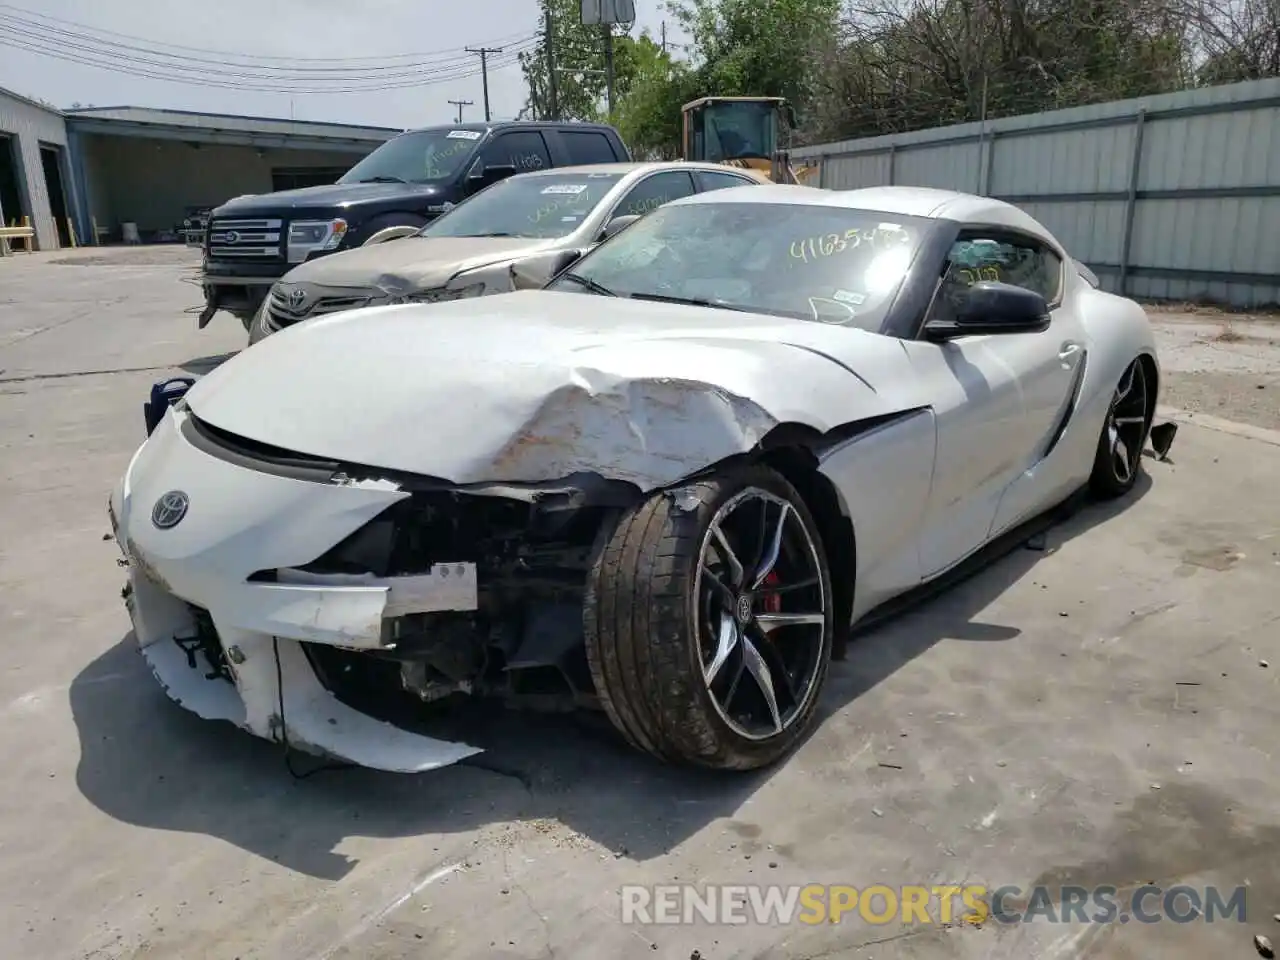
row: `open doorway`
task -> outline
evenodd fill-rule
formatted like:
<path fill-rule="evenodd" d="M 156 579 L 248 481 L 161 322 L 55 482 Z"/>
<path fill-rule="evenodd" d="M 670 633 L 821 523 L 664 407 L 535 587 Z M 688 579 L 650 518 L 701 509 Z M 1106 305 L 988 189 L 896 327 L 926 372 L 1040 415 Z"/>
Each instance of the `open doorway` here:
<path fill-rule="evenodd" d="M 28 215 L 23 201 L 16 149 L 16 138 L 0 132 L 0 226 L 11 226 L 16 222 L 21 223 L 22 218 Z"/>
<path fill-rule="evenodd" d="M 63 168 L 63 149 L 58 146 L 41 143 L 40 149 L 43 171 L 51 213 L 55 223 L 59 246 L 65 248 L 71 246 L 69 215 L 64 187 Z"/>

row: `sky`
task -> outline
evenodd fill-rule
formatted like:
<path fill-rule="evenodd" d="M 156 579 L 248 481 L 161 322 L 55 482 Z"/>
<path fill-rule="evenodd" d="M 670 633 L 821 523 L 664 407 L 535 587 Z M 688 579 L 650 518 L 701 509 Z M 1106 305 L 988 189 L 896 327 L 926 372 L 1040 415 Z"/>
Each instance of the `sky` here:
<path fill-rule="evenodd" d="M 29 50 L 0 45 L 0 87 L 65 108 L 74 104 L 102 106 L 127 105 L 409 128 L 455 120 L 457 109 L 448 100 L 471 100 L 476 105 L 464 108 L 464 119 L 483 120 L 483 97 L 477 57 L 466 55 L 464 47 L 517 45 L 540 29 L 539 4 L 533 0 L 245 0 L 0 0 L 0 39 L 22 33 L 5 15 L 34 19 L 33 14 L 75 23 L 43 22 L 64 32 L 59 49 L 84 59 L 73 44 L 84 44 L 82 27 L 142 38 L 121 43 L 163 45 L 174 54 L 218 65 L 211 69 L 235 70 L 217 57 L 223 51 L 246 57 L 366 59 L 358 66 L 397 70 L 416 62 L 452 77 L 424 85 L 374 91 L 306 93 L 252 90 L 194 85 L 61 60 Z M 512 118 L 522 107 L 527 96 L 518 63 L 490 70 L 490 102 L 494 119 Z M 664 17 L 661 0 L 636 0 L 637 29 L 649 28 L 656 36 Z M 339 76 L 351 69 L 350 63 L 322 66 Z M 137 65 L 139 53 L 124 51 L 119 62 Z M 367 86 L 372 81 L 360 79 L 347 86 Z M 18 42 L 33 43 L 27 33 Z M 475 76 L 457 76 L 475 69 Z M 139 69 L 157 71 L 144 63 Z"/>

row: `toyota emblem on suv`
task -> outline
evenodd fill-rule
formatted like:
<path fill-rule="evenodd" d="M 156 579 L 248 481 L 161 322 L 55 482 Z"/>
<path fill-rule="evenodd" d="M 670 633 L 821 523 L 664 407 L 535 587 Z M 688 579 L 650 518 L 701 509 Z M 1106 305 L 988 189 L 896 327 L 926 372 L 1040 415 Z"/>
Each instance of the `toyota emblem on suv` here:
<path fill-rule="evenodd" d="M 178 490 L 173 490 L 162 495 L 155 503 L 151 515 L 151 519 L 154 526 L 159 529 L 164 530 L 173 528 L 184 518 L 189 506 L 189 498 L 185 492 Z"/>
<path fill-rule="evenodd" d="M 298 310 L 305 304 L 307 297 L 305 291 L 301 289 L 294 289 L 288 294 L 287 299 L 288 305 L 294 310 Z"/>

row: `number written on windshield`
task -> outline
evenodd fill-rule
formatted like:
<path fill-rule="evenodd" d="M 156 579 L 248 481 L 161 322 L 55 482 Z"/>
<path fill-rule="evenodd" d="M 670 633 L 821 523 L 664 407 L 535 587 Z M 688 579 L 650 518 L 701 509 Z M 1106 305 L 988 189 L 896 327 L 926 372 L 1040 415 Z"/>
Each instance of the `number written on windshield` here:
<path fill-rule="evenodd" d="M 895 225 L 883 225 L 874 229 L 849 229 L 842 235 L 834 232 L 794 241 L 790 244 L 790 256 L 806 263 L 835 255 L 867 245 L 877 249 L 888 249 L 908 241 L 908 235 Z"/>

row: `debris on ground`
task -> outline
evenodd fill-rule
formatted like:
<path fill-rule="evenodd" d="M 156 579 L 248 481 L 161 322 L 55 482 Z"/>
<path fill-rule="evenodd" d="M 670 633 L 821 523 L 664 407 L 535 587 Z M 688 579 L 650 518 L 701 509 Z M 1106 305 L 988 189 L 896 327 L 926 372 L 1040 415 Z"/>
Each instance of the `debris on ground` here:
<path fill-rule="evenodd" d="M 1265 958 L 1273 958 L 1275 955 L 1271 941 L 1266 936 L 1258 934 L 1254 938 L 1254 944 L 1255 948 L 1260 955 Z"/>

